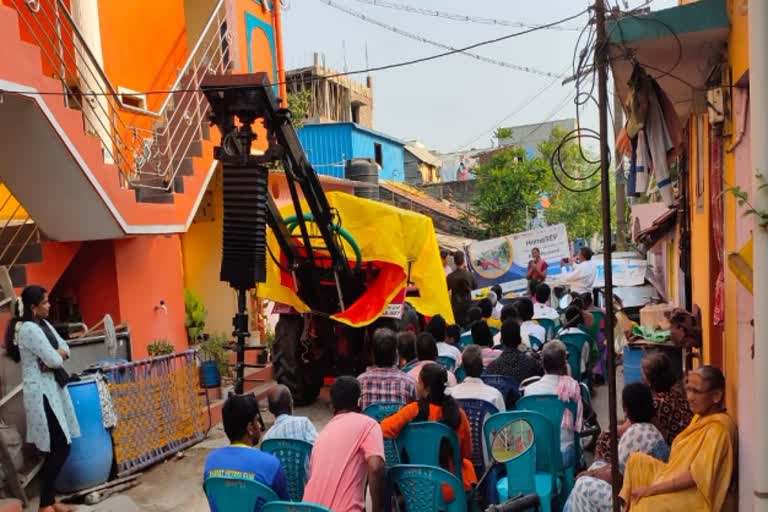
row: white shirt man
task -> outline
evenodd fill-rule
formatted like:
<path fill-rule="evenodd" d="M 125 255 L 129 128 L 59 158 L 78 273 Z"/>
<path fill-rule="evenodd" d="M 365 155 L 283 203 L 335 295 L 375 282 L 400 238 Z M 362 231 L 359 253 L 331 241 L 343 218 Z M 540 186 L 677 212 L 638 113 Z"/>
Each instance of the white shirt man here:
<path fill-rule="evenodd" d="M 542 345 L 547 341 L 546 334 L 546 329 L 542 326 L 532 321 L 524 321 L 520 327 L 520 332 L 523 345 L 525 345 L 529 348 L 532 348 L 532 344 L 530 340 L 531 335 L 540 341 Z"/>
<path fill-rule="evenodd" d="M 591 293 L 597 276 L 597 269 L 594 263 L 590 259 L 574 264 L 574 270 L 564 273 L 561 277 L 562 281 L 569 285 L 571 292 L 580 294 L 585 293 Z"/>
<path fill-rule="evenodd" d="M 503 396 L 499 390 L 491 386 L 487 385 L 478 377 L 471 377 L 467 376 L 462 383 L 458 384 L 450 389 L 450 393 L 456 400 L 465 399 L 476 399 L 483 400 L 490 403 L 496 407 L 500 413 L 506 410 Z"/>
<path fill-rule="evenodd" d="M 459 367 L 461 364 L 461 351 L 456 347 L 448 343 L 443 341 L 443 342 L 437 342 L 438 356 L 446 356 L 452 358 L 455 362 L 454 367 Z"/>
<path fill-rule="evenodd" d="M 557 311 L 553 308 L 546 304 L 537 303 L 534 304 L 534 319 L 551 319 L 558 323 L 560 317 Z"/>

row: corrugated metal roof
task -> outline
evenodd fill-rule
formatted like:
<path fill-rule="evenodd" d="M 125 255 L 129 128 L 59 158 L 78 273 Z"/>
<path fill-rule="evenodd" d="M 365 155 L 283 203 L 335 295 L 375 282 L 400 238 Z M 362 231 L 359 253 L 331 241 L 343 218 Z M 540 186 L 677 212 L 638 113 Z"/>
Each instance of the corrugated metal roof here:
<path fill-rule="evenodd" d="M 426 148 L 420 145 L 414 144 L 406 144 L 404 149 L 413 155 L 418 159 L 423 162 L 436 167 L 440 167 L 442 164 L 442 160 L 436 156 Z"/>
<path fill-rule="evenodd" d="M 423 206 L 438 213 L 457 220 L 469 215 L 465 211 L 461 210 L 448 201 L 437 199 L 422 191 L 414 187 L 401 183 L 383 180 L 380 180 L 379 186 L 393 193 Z"/>
<path fill-rule="evenodd" d="M 321 127 L 324 129 L 332 127 L 351 127 L 351 129 L 365 133 L 377 137 L 382 138 L 399 145 L 405 146 L 405 144 L 402 140 L 387 134 L 363 127 L 353 122 L 337 122 L 335 123 L 328 123 L 306 124 L 303 127 L 310 127 L 314 128 Z"/>

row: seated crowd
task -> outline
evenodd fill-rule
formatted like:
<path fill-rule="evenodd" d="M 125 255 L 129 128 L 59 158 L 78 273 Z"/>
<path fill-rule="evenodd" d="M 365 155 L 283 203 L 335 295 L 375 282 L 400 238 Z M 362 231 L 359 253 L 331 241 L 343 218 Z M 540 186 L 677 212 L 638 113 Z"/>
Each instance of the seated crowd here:
<path fill-rule="evenodd" d="M 333 417 L 318 435 L 309 419 L 294 415 L 290 391 L 279 385 L 268 394 L 269 410 L 277 418 L 263 439 L 295 439 L 313 444 L 302 500 L 342 512 L 366 510 L 366 490 L 370 497 L 371 510 L 384 510 L 385 441 L 398 438 L 411 422 L 441 422 L 457 435 L 459 455 L 441 445 L 438 465 L 459 478 L 465 490 L 470 491 L 481 475 L 473 451 L 473 431 L 463 403 L 468 400 L 484 401 L 497 412 L 515 409 L 519 396 L 552 395 L 575 406 L 575 417 L 567 407 L 558 426 L 563 466 L 579 468 L 577 437 L 591 411 L 588 400 L 583 401 L 581 376 L 570 376 L 567 346 L 557 338 L 550 340 L 535 319 L 561 320 L 557 312 L 546 304 L 550 297 L 549 287 L 543 283 L 536 290 L 536 305 L 528 298 L 499 308 L 501 290 L 479 308 L 468 309 L 467 317 L 472 324 L 461 327 L 450 325 L 438 315 L 430 319 L 424 330 L 407 328 L 398 333 L 388 329 L 377 329 L 372 335 L 372 366 L 358 377 L 337 377 L 330 390 Z M 620 496 L 627 511 L 695 510 L 725 510 L 731 496 L 735 451 L 735 426 L 725 412 L 723 375 L 717 368 L 705 366 L 689 373 L 681 385 L 670 361 L 663 353 L 651 353 L 642 361 L 643 383 L 627 384 L 622 393 L 625 421 L 619 426 L 618 469 L 622 479 Z M 287 499 L 286 475 L 278 458 L 254 448 L 262 438 L 256 401 L 252 397 L 232 396 L 223 407 L 223 422 L 231 446 L 212 451 L 206 462 L 204 478 L 236 474 L 270 487 L 280 499 Z M 598 437 L 593 464 L 576 477 L 558 498 L 568 511 L 612 511 L 610 441 L 605 432 Z M 587 309 L 575 304 L 567 309 L 559 334 L 583 333 Z M 379 421 L 364 413 L 371 405 L 399 403 L 399 409 Z M 516 385 L 504 391 L 485 377 L 506 378 Z M 579 358 L 583 373 L 588 370 L 589 344 Z M 498 326 L 498 345 L 493 347 L 493 322 Z M 542 343 L 540 351 L 532 351 L 532 337 Z M 222 510 L 210 496 L 211 510 Z M 487 468 L 489 458 L 483 443 L 483 457 Z M 443 498 L 453 499 L 444 485 Z M 471 344 L 463 342 L 469 332 Z"/>

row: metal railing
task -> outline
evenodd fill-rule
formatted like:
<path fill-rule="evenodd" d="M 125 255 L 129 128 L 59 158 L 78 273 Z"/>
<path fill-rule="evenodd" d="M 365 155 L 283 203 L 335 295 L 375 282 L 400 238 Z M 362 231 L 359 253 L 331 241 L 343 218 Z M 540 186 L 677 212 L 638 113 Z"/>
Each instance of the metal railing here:
<path fill-rule="evenodd" d="M 99 60 L 90 48 L 63 0 L 8 0 L 9 5 L 16 9 L 21 25 L 40 48 L 44 70 L 60 81 L 67 106 L 81 110 L 86 130 L 100 140 L 106 162 L 114 163 L 120 172 L 121 186 L 169 191 L 193 143 L 200 139 L 201 125 L 207 119 L 208 105 L 199 87 L 205 73 L 225 73 L 231 65 L 234 47 L 227 23 L 225 0 L 219 0 L 172 86 L 166 91 L 164 100 L 157 111 L 126 104 L 125 99 L 132 96 L 131 92 L 120 93 L 107 76 Z M 142 175 L 162 176 L 162 185 L 149 185 L 141 182 Z"/>
<path fill-rule="evenodd" d="M 39 228 L 35 222 L 9 190 L 5 188 L 0 198 L 0 247 L 0 265 L 10 270 L 18 263 L 26 248 L 33 242 L 39 242 L 40 234 Z M 4 306 L 11 302 L 13 298 L 6 295 L 5 291 L 0 286 L 0 307 Z M 27 226 L 31 227 L 27 230 L 23 229 Z"/>

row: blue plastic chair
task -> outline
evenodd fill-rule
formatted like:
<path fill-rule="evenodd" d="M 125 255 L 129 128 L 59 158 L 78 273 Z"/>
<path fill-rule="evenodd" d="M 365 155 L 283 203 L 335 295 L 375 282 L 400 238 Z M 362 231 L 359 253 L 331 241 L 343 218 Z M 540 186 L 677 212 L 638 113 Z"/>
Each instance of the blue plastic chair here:
<path fill-rule="evenodd" d="M 214 504 L 217 510 L 232 512 L 251 512 L 260 511 L 265 504 L 272 501 L 279 501 L 279 497 L 270 487 L 257 481 L 241 478 L 211 476 L 204 480 L 204 491 L 209 500 Z"/>
<path fill-rule="evenodd" d="M 419 464 L 440 467 L 440 448 L 444 438 L 449 443 L 452 453 L 454 466 L 456 470 L 456 475 L 462 482 L 462 457 L 458 439 L 456 432 L 443 423 L 435 421 L 410 422 L 400 433 L 397 439 L 397 445 L 401 452 L 401 460 L 403 460 L 403 453 L 407 458 L 408 464 Z"/>
<path fill-rule="evenodd" d="M 584 376 L 581 371 L 582 352 L 584 345 L 590 343 L 592 339 L 586 334 L 573 333 L 569 334 L 560 334 L 557 338 L 565 344 L 567 350 L 568 360 L 568 364 L 570 368 L 572 377 L 580 382 L 584 380 Z"/>
<path fill-rule="evenodd" d="M 370 405 L 366 407 L 363 413 L 380 423 L 383 419 L 399 411 L 403 404 L 396 402 L 378 402 Z M 400 457 L 397 443 L 395 439 L 385 439 L 384 440 L 385 464 L 387 468 L 400 463 Z"/>
<path fill-rule="evenodd" d="M 466 377 L 466 372 L 464 368 L 465 367 L 458 367 L 454 372 L 454 376 L 455 376 L 458 383 L 460 383 L 464 381 Z"/>
<path fill-rule="evenodd" d="M 416 366 L 419 362 L 418 360 L 414 360 L 404 365 L 401 369 L 404 373 L 408 372 Z"/>
<path fill-rule="evenodd" d="M 461 335 L 461 336 L 458 342 L 458 348 L 463 351 L 466 347 L 470 345 L 474 342 L 470 332 L 466 332 Z"/>
<path fill-rule="evenodd" d="M 553 319 L 545 318 L 541 318 L 539 319 L 535 319 L 535 323 L 536 322 L 544 328 L 546 332 L 546 341 L 550 340 L 554 336 L 556 323 Z"/>
<path fill-rule="evenodd" d="M 276 501 L 265 504 L 261 512 L 332 512 L 331 509 L 316 504 L 299 502 Z"/>
<path fill-rule="evenodd" d="M 420 465 L 408 464 L 394 466 L 388 472 L 386 477 L 388 490 L 387 494 L 392 495 L 395 490 L 403 497 L 406 512 L 467 512 L 467 497 L 464 491 L 462 481 L 452 474 L 440 468 L 429 465 Z M 443 490 L 444 485 L 448 485 L 453 493 L 453 501 L 445 502 Z"/>
<path fill-rule="evenodd" d="M 491 452 L 493 435 L 512 421 L 523 420 L 529 423 L 533 429 L 534 439 L 533 449 L 518 457 L 504 464 L 507 476 L 499 479 L 496 485 L 498 500 L 502 502 L 517 494 L 539 494 L 541 501 L 541 511 L 546 512 L 550 511 L 553 498 L 560 494 L 560 480 L 562 476 L 562 465 L 559 448 L 559 438 L 548 419 L 541 414 L 530 411 L 508 411 L 493 415 L 486 420 L 483 431 L 489 456 Z"/>
<path fill-rule="evenodd" d="M 442 366 L 447 370 L 453 372 L 456 365 L 456 361 L 453 357 L 447 356 L 438 356 L 436 362 Z"/>
<path fill-rule="evenodd" d="M 472 442 L 472 454 L 471 459 L 478 478 L 485 473 L 485 463 L 482 432 L 483 432 L 483 425 L 487 417 L 499 412 L 497 408 L 491 403 L 487 401 L 478 399 L 459 399 L 457 401 L 467 416 L 470 426 Z"/>
<path fill-rule="evenodd" d="M 557 445 L 559 453 L 561 425 L 564 413 L 566 409 L 570 410 L 573 418 L 576 418 L 577 410 L 577 406 L 575 402 L 563 402 L 555 395 L 533 395 L 522 397 L 517 404 L 517 410 L 522 411 L 526 410 L 537 412 L 545 416 L 551 423 L 554 428 L 557 435 Z M 574 432 L 573 457 L 568 461 L 562 461 L 565 480 L 565 496 L 569 494 L 575 482 L 576 467 L 581 459 L 581 448 L 578 433 Z"/>
<path fill-rule="evenodd" d="M 485 384 L 494 387 L 500 391 L 507 405 L 508 405 L 512 402 L 516 403 L 520 396 L 519 389 L 519 383 L 517 382 L 511 377 L 500 375 L 482 373 L 481 378 Z M 509 399 L 511 392 L 513 401 Z"/>
<path fill-rule="evenodd" d="M 305 486 L 309 476 L 307 471 L 312 449 L 312 444 L 301 440 L 291 439 L 269 439 L 262 442 L 261 449 L 265 452 L 272 454 L 280 460 L 286 477 L 290 499 L 293 501 L 301 501 L 304 491 Z"/>

